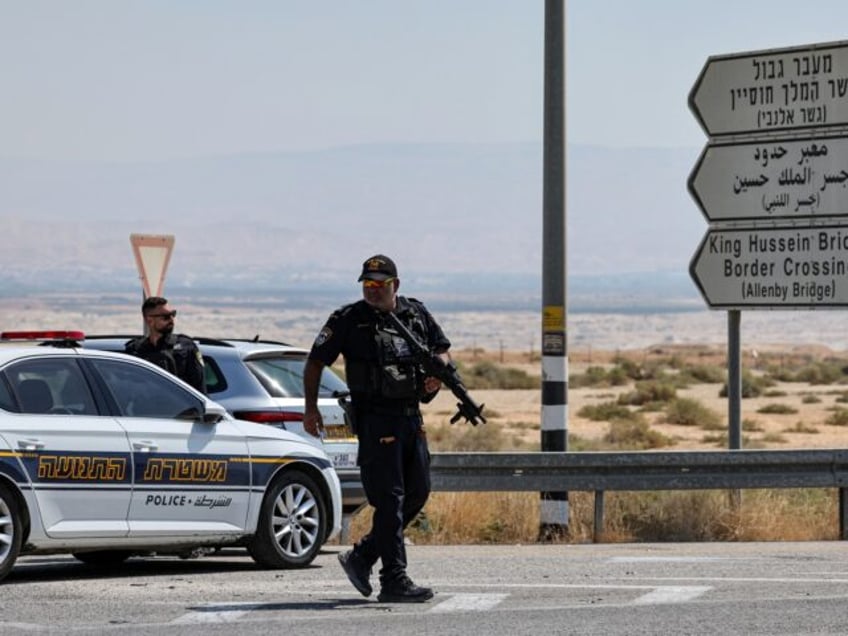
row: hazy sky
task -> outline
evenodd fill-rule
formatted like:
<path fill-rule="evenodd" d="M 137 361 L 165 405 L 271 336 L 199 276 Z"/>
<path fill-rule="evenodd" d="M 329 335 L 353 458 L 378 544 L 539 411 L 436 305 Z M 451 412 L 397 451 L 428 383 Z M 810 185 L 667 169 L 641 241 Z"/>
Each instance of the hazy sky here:
<path fill-rule="evenodd" d="M 420 141 L 528 141 L 541 140 L 544 0 L 189 0 L 0 0 L 0 156 L 69 159 L 153 159 L 247 152 L 309 149 L 358 143 Z M 708 55 L 848 39 L 848 3 L 843 0 L 710 0 L 568 0 L 567 5 L 568 142 L 623 146 L 701 146 L 706 139 L 686 106 L 688 93 Z"/>

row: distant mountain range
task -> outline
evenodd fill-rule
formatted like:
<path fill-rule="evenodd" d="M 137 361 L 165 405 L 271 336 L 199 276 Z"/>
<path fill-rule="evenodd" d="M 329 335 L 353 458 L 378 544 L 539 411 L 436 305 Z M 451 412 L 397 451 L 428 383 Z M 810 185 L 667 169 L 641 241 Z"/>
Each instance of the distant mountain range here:
<path fill-rule="evenodd" d="M 158 162 L 69 162 L 0 158 L 0 248 L 4 264 L 0 295 L 34 294 L 62 290 L 108 293 L 140 289 L 129 242 L 130 233 L 175 234 L 177 241 L 168 274 L 166 292 L 181 293 L 309 294 L 317 289 L 349 294 L 362 259 L 378 250 L 391 254 L 399 263 L 405 291 L 439 296 L 444 302 L 538 307 L 541 292 L 542 244 L 542 149 L 540 144 L 428 144 L 355 146 L 308 152 L 243 155 Z M 568 296 L 578 306 L 704 306 L 687 274 L 688 263 L 707 225 L 686 191 L 686 180 L 700 149 L 614 148 L 570 146 L 567 165 Z"/>

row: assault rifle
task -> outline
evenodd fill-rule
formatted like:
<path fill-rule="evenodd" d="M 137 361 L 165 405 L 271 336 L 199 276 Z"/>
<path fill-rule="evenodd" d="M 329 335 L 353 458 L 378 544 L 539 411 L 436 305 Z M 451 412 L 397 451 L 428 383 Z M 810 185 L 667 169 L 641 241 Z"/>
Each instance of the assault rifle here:
<path fill-rule="evenodd" d="M 387 312 L 382 314 L 408 344 L 416 360 L 423 368 L 427 376 L 436 377 L 451 390 L 455 397 L 459 399 L 456 413 L 450 420 L 451 425 L 463 417 L 473 425 L 477 425 L 479 421 L 485 424 L 486 418 L 482 415 L 483 405 L 477 405 L 468 393 L 453 362 L 446 362 L 439 356 L 430 352 L 403 323 L 393 312 Z"/>

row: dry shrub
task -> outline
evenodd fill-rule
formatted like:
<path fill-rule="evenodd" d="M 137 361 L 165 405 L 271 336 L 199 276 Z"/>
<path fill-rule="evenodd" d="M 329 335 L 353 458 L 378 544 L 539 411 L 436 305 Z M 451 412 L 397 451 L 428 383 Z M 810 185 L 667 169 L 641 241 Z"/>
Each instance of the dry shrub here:
<path fill-rule="evenodd" d="M 769 403 L 759 408 L 756 412 L 763 414 L 794 414 L 799 413 L 797 409 L 789 405 L 778 403 Z"/>
<path fill-rule="evenodd" d="M 604 435 L 603 440 L 608 449 L 623 450 L 644 450 L 661 448 L 675 445 L 675 440 L 651 428 L 645 420 L 614 420 L 609 423 L 608 432 Z"/>
<path fill-rule="evenodd" d="M 616 542 L 692 541 L 725 540 L 729 538 L 717 522 L 720 509 L 718 501 L 707 493 L 692 491 L 672 492 L 612 493 L 605 499 L 605 525 L 603 536 L 605 541 Z"/>
<path fill-rule="evenodd" d="M 777 444 L 784 444 L 788 441 L 781 433 L 777 432 L 770 432 L 764 434 L 758 441 L 759 443 L 764 444 L 766 448 L 770 445 Z"/>
<path fill-rule="evenodd" d="M 833 409 L 833 412 L 825 419 L 825 424 L 835 426 L 844 426 L 848 425 L 848 409 L 838 407 Z"/>
<path fill-rule="evenodd" d="M 782 490 L 622 492 L 606 492 L 604 502 L 604 526 L 600 533 L 600 541 L 610 543 L 646 542 L 775 541 L 838 540 L 837 499 L 834 489 L 787 489 Z M 441 545 L 535 543 L 539 537 L 540 513 L 539 493 L 533 492 L 439 492 L 432 494 L 422 514 L 406 531 L 406 536 L 415 544 Z M 569 522 L 567 542 L 576 543 L 592 542 L 594 535 L 594 494 L 587 492 L 568 492 Z M 358 541 L 370 527 L 372 509 L 368 506 L 354 517 L 351 527 L 351 541 Z"/>
<path fill-rule="evenodd" d="M 732 501 L 736 494 L 729 491 L 691 491 L 624 493 L 606 493 L 604 509 L 605 525 L 601 533 L 601 541 L 608 542 L 734 541 L 782 541 L 831 540 L 839 538 L 836 517 L 837 500 L 834 492 L 821 489 L 792 489 L 788 490 L 742 490 L 740 506 L 736 507 Z M 569 501 L 574 503 L 571 509 L 570 532 L 591 541 L 594 510 L 593 497 L 587 492 L 584 499 L 570 492 Z"/>
<path fill-rule="evenodd" d="M 741 425 L 741 430 L 749 432 L 762 432 L 765 430 L 758 420 L 747 418 L 743 418 Z"/>
<path fill-rule="evenodd" d="M 440 492 L 432 494 L 422 514 L 407 528 L 406 537 L 415 544 L 437 545 L 533 543 L 537 540 L 540 527 L 539 494 L 534 492 Z M 356 541 L 368 531 L 373 510 L 368 506 L 355 516 L 351 528 L 351 540 Z"/>
<path fill-rule="evenodd" d="M 681 375 L 687 378 L 687 383 L 694 384 L 717 384 L 726 382 L 726 377 L 727 373 L 725 369 L 718 366 L 696 365 L 686 367 L 681 371 Z"/>
<path fill-rule="evenodd" d="M 643 405 L 655 402 L 668 402 L 676 397 L 676 387 L 669 382 L 657 381 L 652 380 L 636 382 L 634 391 L 621 394 L 618 399 L 618 403 L 624 405 Z"/>
<path fill-rule="evenodd" d="M 495 452 L 507 449 L 518 450 L 513 445 L 514 439 L 506 437 L 503 426 L 499 423 L 492 421 L 475 426 L 468 424 L 464 420 L 452 425 L 447 421 L 434 425 L 426 425 L 428 445 L 432 452 Z"/>
<path fill-rule="evenodd" d="M 816 427 L 808 425 L 801 421 L 797 421 L 793 426 L 785 428 L 783 432 L 792 433 L 817 434 L 820 432 Z"/>
<path fill-rule="evenodd" d="M 743 368 L 741 376 L 741 398 L 751 398 L 760 396 L 769 387 L 774 386 L 775 382 L 772 378 L 764 376 L 756 375 Z M 726 381 L 719 392 L 719 397 L 728 397 L 728 385 Z"/>
<path fill-rule="evenodd" d="M 524 370 L 499 365 L 485 360 L 468 368 L 459 364 L 459 372 L 468 390 L 481 389 L 499 389 L 503 390 L 514 389 L 532 389 L 541 387 L 541 378 L 537 376 L 530 376 Z"/>
<path fill-rule="evenodd" d="M 665 414 L 665 421 L 671 424 L 686 426 L 699 426 L 707 430 L 715 430 L 722 423 L 721 416 L 717 413 L 697 400 L 690 398 L 679 397 L 674 399 L 666 405 Z"/>
<path fill-rule="evenodd" d="M 626 420 L 639 420 L 641 417 L 638 413 L 631 411 L 629 407 L 613 402 L 606 402 L 594 405 L 590 404 L 585 405 L 578 411 L 577 415 L 581 417 L 595 421 Z"/>
<path fill-rule="evenodd" d="M 742 503 L 738 512 L 733 513 L 736 517 L 736 538 L 741 541 L 817 541 L 838 539 L 837 509 L 838 503 L 835 491 L 822 489 L 788 489 L 786 490 L 746 490 L 742 495 Z"/>

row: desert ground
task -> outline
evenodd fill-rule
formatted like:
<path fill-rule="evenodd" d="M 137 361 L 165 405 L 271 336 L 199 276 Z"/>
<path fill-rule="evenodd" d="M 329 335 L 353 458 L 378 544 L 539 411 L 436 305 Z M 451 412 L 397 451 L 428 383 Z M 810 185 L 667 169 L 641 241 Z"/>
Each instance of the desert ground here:
<path fill-rule="evenodd" d="M 805 382 L 779 382 L 762 396 L 742 399 L 743 448 L 791 449 L 796 448 L 834 448 L 848 446 L 848 427 L 824 423 L 835 408 L 846 408 L 839 400 L 848 388 L 843 384 L 812 385 Z M 490 424 L 503 427 L 529 444 L 539 444 L 539 424 L 541 417 L 541 390 L 471 390 L 474 400 L 485 405 L 484 416 L 488 411 Z M 583 373 L 590 366 L 612 366 L 615 358 L 621 355 L 643 362 L 674 356 L 690 364 L 726 366 L 726 349 L 718 345 L 668 345 L 636 350 L 577 352 L 569 356 L 569 374 Z M 608 431 L 609 423 L 590 420 L 579 415 L 583 406 L 615 401 L 621 393 L 633 391 L 634 383 L 616 387 L 568 388 L 568 432 L 587 440 L 598 440 Z M 790 366 L 813 360 L 848 356 L 820 345 L 782 345 L 743 351 L 743 368 L 759 374 L 762 370 L 764 356 Z M 675 441 L 664 450 L 715 450 L 727 448 L 726 440 L 716 440 L 723 431 L 707 431 L 697 426 L 685 426 L 663 423 L 662 412 L 646 414 L 652 428 Z M 529 375 L 541 376 L 541 361 L 523 352 L 485 352 L 477 350 L 462 350 L 454 353 L 455 358 L 467 365 L 487 359 L 499 364 L 523 370 Z M 677 396 L 694 399 L 718 414 L 726 427 L 728 420 L 728 399 L 720 396 L 723 383 L 694 384 L 677 392 Z M 449 391 L 443 390 L 434 402 L 424 408 L 425 419 L 430 426 L 444 425 L 453 413 L 455 400 Z M 780 404 L 788 413 L 760 413 L 762 408 Z"/>
<path fill-rule="evenodd" d="M 697 364 L 723 364 L 727 351 L 727 312 L 707 311 L 651 314 L 578 314 L 568 317 L 568 374 L 582 373 L 589 365 L 610 365 L 618 354 L 645 361 L 672 354 Z M 827 448 L 848 446 L 848 427 L 824 424 L 846 387 L 842 385 L 812 385 L 805 383 L 781 383 L 770 390 L 784 395 L 742 399 L 743 441 L 743 447 L 772 448 Z M 195 336 L 251 338 L 257 336 L 308 347 L 332 308 L 288 309 L 278 298 L 265 301 L 211 298 L 170 303 L 179 310 L 176 330 Z M 790 367 L 807 358 L 848 357 L 843 311 L 748 311 L 741 316 L 742 368 L 756 371 L 767 355 L 778 356 Z M 531 311 L 493 312 L 458 311 L 435 314 L 454 344 L 454 358 L 469 365 L 485 360 L 525 371 L 528 375 L 541 376 L 539 349 L 540 313 Z M 140 295 L 82 297 L 74 294 L 55 294 L 36 297 L 0 297 L 0 329 L 80 329 L 89 333 L 133 334 L 141 331 Z M 505 428 L 529 445 L 538 444 L 541 407 L 540 389 L 522 390 L 472 390 L 474 400 L 485 405 L 491 425 Z M 568 388 L 568 432 L 584 439 L 599 439 L 607 432 L 608 423 L 590 421 L 578 415 L 583 405 L 614 401 L 620 393 L 633 389 L 632 385 L 607 388 Z M 663 424 L 658 414 L 647 414 L 653 428 L 675 440 L 672 449 L 715 449 L 723 447 L 706 438 L 716 436 L 697 427 Z M 691 397 L 719 414 L 726 424 L 729 404 L 719 394 L 722 384 L 701 384 L 677 391 L 679 397 Z M 446 390 L 423 410 L 429 425 L 445 424 L 454 411 L 454 397 Z M 764 406 L 779 403 L 795 413 L 759 413 Z M 820 401 L 810 401 L 813 393 Z"/>

